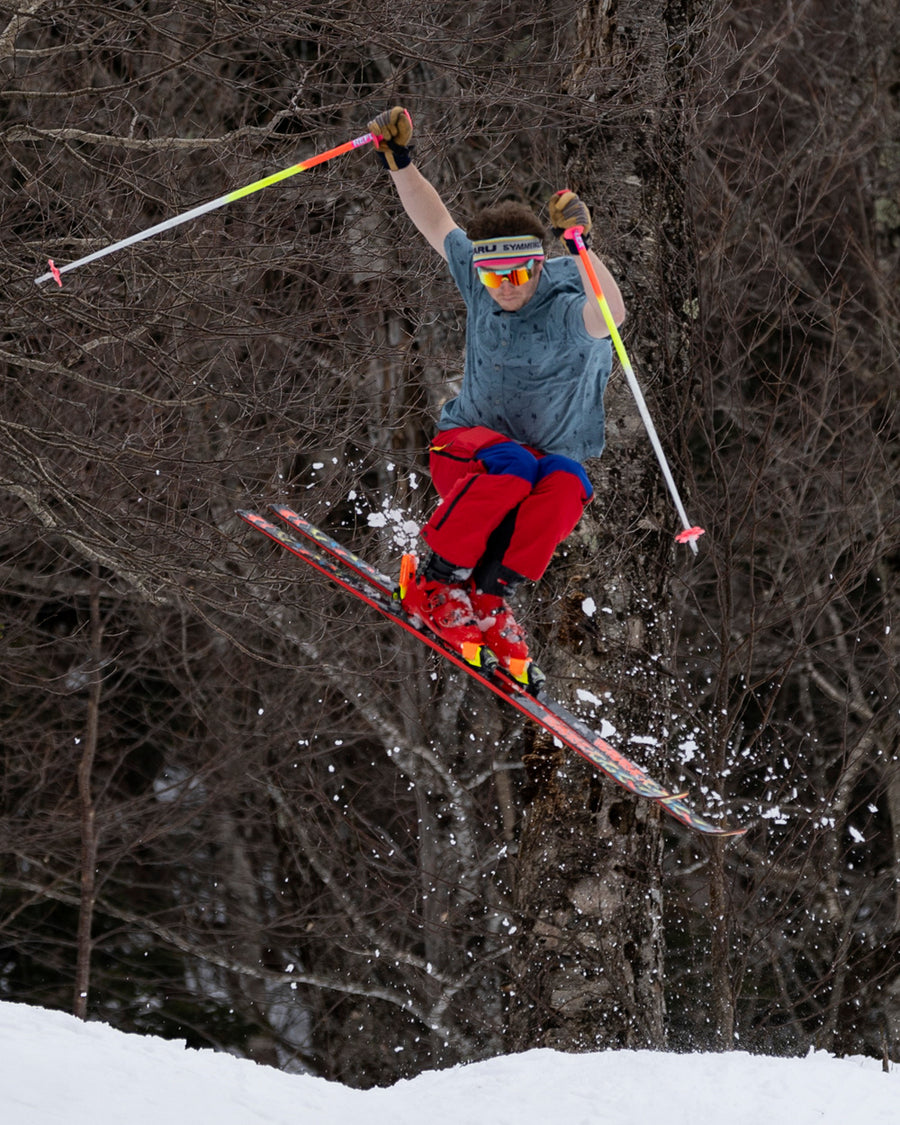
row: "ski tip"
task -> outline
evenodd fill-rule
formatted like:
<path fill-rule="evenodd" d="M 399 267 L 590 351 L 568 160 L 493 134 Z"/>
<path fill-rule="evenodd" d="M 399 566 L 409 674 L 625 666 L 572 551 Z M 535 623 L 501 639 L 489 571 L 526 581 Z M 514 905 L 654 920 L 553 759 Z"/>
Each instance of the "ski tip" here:
<path fill-rule="evenodd" d="M 717 838 L 726 839 L 737 839 L 743 837 L 748 831 L 748 827 L 732 828 L 722 827 L 714 830 L 704 829 L 706 834 Z"/>
<path fill-rule="evenodd" d="M 683 798 L 687 795 L 679 793 L 657 798 L 658 803 L 666 809 L 672 816 L 683 824 L 704 835 L 720 838 L 738 838 L 744 836 L 749 830 L 747 826 L 733 827 L 712 821 L 695 811 L 685 804 Z"/>
<path fill-rule="evenodd" d="M 245 523 L 256 529 L 268 534 L 269 522 L 265 517 L 254 511 L 245 509 L 235 509 L 234 514 Z"/>

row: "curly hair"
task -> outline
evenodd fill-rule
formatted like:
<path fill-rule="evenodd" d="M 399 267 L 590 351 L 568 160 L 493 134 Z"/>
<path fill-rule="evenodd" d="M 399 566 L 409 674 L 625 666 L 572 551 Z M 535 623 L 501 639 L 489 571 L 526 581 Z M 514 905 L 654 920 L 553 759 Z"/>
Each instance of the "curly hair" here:
<path fill-rule="evenodd" d="M 466 234 L 473 241 L 496 237 L 508 237 L 520 235 L 533 235 L 545 242 L 547 234 L 544 226 L 531 209 L 525 205 L 514 201 L 506 201 L 481 208 L 467 227 Z"/>

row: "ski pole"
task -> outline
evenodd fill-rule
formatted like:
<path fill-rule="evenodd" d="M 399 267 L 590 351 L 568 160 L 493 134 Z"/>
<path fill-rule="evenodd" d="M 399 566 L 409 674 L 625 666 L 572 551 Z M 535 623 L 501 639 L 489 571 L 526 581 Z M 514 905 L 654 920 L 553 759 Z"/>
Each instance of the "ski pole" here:
<path fill-rule="evenodd" d="M 288 178 L 300 172 L 332 159 L 367 143 L 379 140 L 373 133 L 367 133 L 303 161 L 208 202 L 112 244 L 61 267 L 55 266 L 52 259 L 48 260 L 49 270 L 34 280 L 36 285 L 52 279 L 61 287 L 61 275 L 130 245 L 149 238 Z"/>
<path fill-rule="evenodd" d="M 564 238 L 574 241 L 596 297 L 618 357 L 658 460 L 672 499 L 682 522 L 683 529 L 676 537 L 676 542 L 689 543 L 694 555 L 698 553 L 696 538 L 705 533 L 703 528 L 691 525 L 688 519 L 653 422 L 615 322 L 583 240 L 581 227 L 574 227 L 564 231 Z"/>

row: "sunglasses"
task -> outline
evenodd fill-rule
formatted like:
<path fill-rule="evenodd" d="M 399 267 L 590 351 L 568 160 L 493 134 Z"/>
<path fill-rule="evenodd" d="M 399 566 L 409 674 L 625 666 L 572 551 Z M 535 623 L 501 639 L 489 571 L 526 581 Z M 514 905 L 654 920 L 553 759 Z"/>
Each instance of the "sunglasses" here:
<path fill-rule="evenodd" d="M 535 262 L 533 258 L 525 266 L 503 270 L 491 270 L 481 267 L 477 267 L 477 273 L 480 280 L 487 288 L 494 289 L 499 288 L 504 280 L 508 280 L 513 286 L 523 285 L 532 279 L 535 271 Z"/>

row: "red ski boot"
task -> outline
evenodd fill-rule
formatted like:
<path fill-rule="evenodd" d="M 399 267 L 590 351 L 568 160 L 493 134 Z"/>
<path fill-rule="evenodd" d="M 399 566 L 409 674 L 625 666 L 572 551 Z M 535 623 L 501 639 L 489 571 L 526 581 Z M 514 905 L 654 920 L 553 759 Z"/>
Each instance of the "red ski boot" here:
<path fill-rule="evenodd" d="M 445 641 L 469 663 L 476 667 L 492 670 L 496 665 L 474 616 L 468 594 L 462 585 L 434 580 L 416 574 L 416 561 L 413 555 L 404 555 L 402 559 L 399 595 L 402 606 L 410 616 L 420 619 L 428 629 Z"/>
<path fill-rule="evenodd" d="M 484 593 L 472 584 L 469 589 L 469 597 L 476 621 L 483 634 L 484 642 L 514 679 L 535 695 L 546 679 L 530 657 L 525 632 L 516 620 L 508 603 L 499 595 Z"/>

